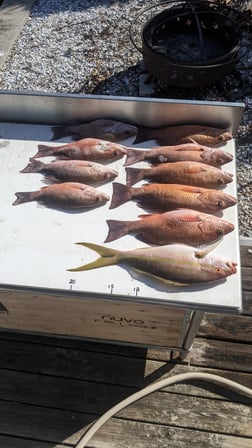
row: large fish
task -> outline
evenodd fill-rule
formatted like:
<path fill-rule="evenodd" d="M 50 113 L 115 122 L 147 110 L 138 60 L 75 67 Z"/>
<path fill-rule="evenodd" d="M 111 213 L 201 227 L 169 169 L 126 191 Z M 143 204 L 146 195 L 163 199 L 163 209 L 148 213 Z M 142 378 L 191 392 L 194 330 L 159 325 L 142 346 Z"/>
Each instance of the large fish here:
<path fill-rule="evenodd" d="M 115 208 L 124 203 L 130 200 L 137 201 L 139 206 L 158 211 L 166 211 L 179 208 L 188 208 L 201 211 L 207 213 L 211 213 L 219 211 L 236 204 L 236 199 L 230 195 L 218 190 L 177 184 L 162 184 L 152 183 L 137 187 L 126 186 L 115 181 L 113 184 L 113 194 L 110 206 L 110 209 Z"/>
<path fill-rule="evenodd" d="M 207 188 L 214 188 L 224 186 L 233 180 L 233 174 L 223 171 L 219 168 L 198 162 L 184 161 L 179 162 L 163 163 L 162 164 L 148 168 L 134 168 L 130 167 L 126 168 L 126 177 L 127 185 L 132 185 L 144 179 L 162 183 L 175 184 L 183 184 L 197 186 Z"/>
<path fill-rule="evenodd" d="M 46 179 L 50 181 L 73 182 L 79 182 L 87 184 L 94 184 L 107 182 L 113 179 L 118 175 L 117 171 L 105 165 L 90 161 L 74 160 L 63 160 L 44 163 L 36 159 L 31 159 L 30 163 L 20 172 L 25 173 L 41 173 L 46 175 Z"/>
<path fill-rule="evenodd" d="M 134 125 L 124 122 L 107 119 L 98 119 L 90 122 L 77 125 L 68 125 L 62 126 L 52 127 L 53 135 L 52 140 L 56 140 L 67 136 L 71 136 L 73 140 L 77 140 L 85 138 L 95 138 L 102 139 L 115 142 L 123 140 L 132 136 L 136 135 L 138 131 L 138 127 Z"/>
<path fill-rule="evenodd" d="M 32 158 L 37 158 L 49 156 L 55 156 L 64 159 L 85 160 L 104 163 L 111 162 L 118 159 L 122 158 L 127 152 L 127 148 L 125 146 L 115 143 L 110 142 L 103 140 L 90 138 L 86 138 L 72 143 L 70 143 L 57 146 L 50 146 L 42 144 L 38 144 L 38 152 Z"/>
<path fill-rule="evenodd" d="M 107 220 L 109 231 L 105 242 L 110 242 L 128 234 L 133 234 L 139 239 L 149 244 L 163 245 L 173 243 L 181 243 L 196 246 L 208 244 L 216 241 L 233 230 L 235 225 L 225 220 L 212 215 L 189 209 L 180 209 L 158 214 L 140 215 L 138 220 L 127 221 L 111 220 Z"/>
<path fill-rule="evenodd" d="M 71 182 L 63 182 L 65 183 L 55 184 L 43 187 L 40 190 L 31 192 L 17 192 L 16 195 L 17 198 L 12 205 L 17 205 L 33 201 L 37 201 L 42 204 L 53 208 L 72 209 L 77 209 L 100 206 L 104 204 L 109 200 L 109 196 L 93 187 L 81 183 Z"/>
<path fill-rule="evenodd" d="M 212 148 L 194 143 L 185 143 L 185 144 L 170 146 L 161 146 L 148 149 L 142 149 L 127 148 L 127 156 L 125 166 L 128 166 L 143 161 L 150 161 L 153 163 L 174 162 L 183 161 L 195 161 L 204 163 L 215 166 L 221 166 L 233 160 L 233 156 L 229 152 L 216 148 Z"/>
<path fill-rule="evenodd" d="M 231 139 L 232 139 L 232 134 L 229 130 L 203 125 L 193 125 L 184 125 L 166 126 L 157 128 L 139 127 L 139 131 L 134 143 L 139 143 L 150 140 L 156 140 L 161 145 L 174 145 L 192 142 L 193 141 L 208 146 L 214 146 L 222 144 Z"/>
<path fill-rule="evenodd" d="M 125 268 L 129 267 L 142 275 L 146 275 L 151 278 L 173 285 L 178 285 L 197 284 L 213 282 L 223 279 L 237 272 L 237 263 L 220 256 L 209 253 L 209 248 L 202 250 L 196 249 L 190 246 L 178 244 L 161 246 L 140 248 L 127 251 L 121 251 L 90 243 L 84 242 L 79 242 L 78 244 L 86 247 L 97 252 L 101 256 L 95 261 L 76 268 L 68 269 L 68 271 L 86 271 L 113 265 L 119 265 Z"/>

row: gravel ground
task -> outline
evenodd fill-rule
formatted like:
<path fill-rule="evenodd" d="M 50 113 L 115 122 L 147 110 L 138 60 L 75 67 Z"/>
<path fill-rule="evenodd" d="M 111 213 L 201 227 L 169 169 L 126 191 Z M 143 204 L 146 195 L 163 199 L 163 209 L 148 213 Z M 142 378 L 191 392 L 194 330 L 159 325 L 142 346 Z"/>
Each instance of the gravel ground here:
<path fill-rule="evenodd" d="M 134 47 L 129 38 L 129 29 L 132 20 L 140 10 L 146 7 L 145 0 L 56 0 L 36 0 L 29 17 L 20 35 L 0 72 L 0 88 L 10 90 L 31 90 L 45 92 L 74 93 L 106 95 L 139 96 L 139 75 L 146 73 L 142 60 L 142 56 Z M 171 89 L 162 90 L 154 81 L 155 97 L 181 98 L 197 100 L 236 101 L 245 102 L 245 113 L 236 139 L 237 151 L 237 169 L 240 231 L 240 235 L 252 237 L 252 172 L 251 168 L 252 154 L 252 50 L 251 46 L 252 28 L 250 21 L 243 24 L 243 34 L 239 62 L 235 70 L 222 82 L 209 88 L 193 90 Z M 252 2 L 240 2 L 235 0 L 226 2 L 243 8 Z"/>

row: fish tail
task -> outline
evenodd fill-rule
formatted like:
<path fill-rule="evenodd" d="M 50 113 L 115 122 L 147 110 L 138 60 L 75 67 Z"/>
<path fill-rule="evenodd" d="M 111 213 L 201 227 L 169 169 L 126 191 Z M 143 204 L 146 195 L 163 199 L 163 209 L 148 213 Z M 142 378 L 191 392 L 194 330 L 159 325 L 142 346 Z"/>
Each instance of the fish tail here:
<path fill-rule="evenodd" d="M 75 268 L 67 269 L 67 271 L 75 272 L 76 271 L 85 271 L 113 265 L 117 264 L 118 260 L 119 251 L 92 243 L 82 242 L 75 243 L 84 246 L 96 252 L 101 256 L 98 258 L 93 262 Z"/>
<path fill-rule="evenodd" d="M 130 188 L 128 186 L 115 182 L 113 184 L 113 193 L 111 203 L 109 208 L 112 209 L 117 207 L 130 200 L 131 199 Z"/>
<path fill-rule="evenodd" d="M 29 163 L 25 168 L 20 171 L 20 173 L 30 173 L 39 172 L 42 168 L 44 164 L 41 162 L 35 159 L 31 159 Z"/>
<path fill-rule="evenodd" d="M 138 132 L 135 140 L 134 143 L 135 144 L 150 140 L 152 139 L 152 129 L 147 127 L 141 126 L 140 126 L 138 130 Z"/>
<path fill-rule="evenodd" d="M 106 243 L 109 242 L 113 241 L 123 236 L 127 235 L 129 228 L 128 222 L 127 221 L 111 220 L 107 220 L 107 222 L 109 229 L 108 234 L 104 242 Z"/>
<path fill-rule="evenodd" d="M 48 145 L 39 144 L 38 147 L 38 152 L 31 158 L 38 158 L 53 155 L 54 151 L 55 151 L 55 147 L 47 146 Z"/>
<path fill-rule="evenodd" d="M 126 160 L 124 166 L 128 166 L 139 162 L 143 160 L 144 160 L 144 155 L 146 151 L 142 150 L 138 150 L 130 148 L 127 148 L 127 155 Z"/>
<path fill-rule="evenodd" d="M 132 185 L 140 181 L 144 178 L 143 170 L 139 168 L 127 168 L 125 169 L 126 173 L 126 181 L 127 185 Z"/>
<path fill-rule="evenodd" d="M 16 199 L 13 203 L 12 205 L 17 205 L 32 201 L 33 200 L 31 192 L 16 192 L 15 194 L 17 198 Z"/>
<path fill-rule="evenodd" d="M 52 127 L 53 137 L 52 135 L 51 141 L 57 140 L 61 138 L 66 136 L 67 135 L 65 131 L 65 128 L 62 126 L 54 126 L 56 127 Z"/>

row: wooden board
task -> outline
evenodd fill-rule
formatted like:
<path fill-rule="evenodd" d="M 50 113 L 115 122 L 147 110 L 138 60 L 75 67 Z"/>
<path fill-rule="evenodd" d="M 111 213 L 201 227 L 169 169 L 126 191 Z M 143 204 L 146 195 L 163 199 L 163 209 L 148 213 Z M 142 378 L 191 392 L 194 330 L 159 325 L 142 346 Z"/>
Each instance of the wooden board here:
<path fill-rule="evenodd" d="M 2 328 L 68 336 L 85 337 L 91 339 L 97 339 L 148 345 L 157 345 L 167 347 L 181 347 L 183 343 L 190 320 L 191 313 L 183 309 L 147 304 L 128 303 L 117 301 L 71 298 L 41 294 L 7 291 L 0 291 L 0 324 Z"/>

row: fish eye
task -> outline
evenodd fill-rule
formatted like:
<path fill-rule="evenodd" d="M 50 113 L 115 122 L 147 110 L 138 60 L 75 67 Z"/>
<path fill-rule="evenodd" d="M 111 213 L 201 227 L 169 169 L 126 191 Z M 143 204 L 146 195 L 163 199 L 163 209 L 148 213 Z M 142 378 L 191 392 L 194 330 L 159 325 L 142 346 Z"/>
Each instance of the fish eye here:
<path fill-rule="evenodd" d="M 221 273 L 222 271 L 223 270 L 219 267 L 216 267 L 215 270 L 217 273 Z"/>
<path fill-rule="evenodd" d="M 216 204 L 218 208 L 222 208 L 223 206 L 223 201 L 220 200 L 216 202 Z"/>
<path fill-rule="evenodd" d="M 219 228 L 216 230 L 216 234 L 219 236 L 225 235 L 224 234 L 224 233 L 223 229 Z"/>
<path fill-rule="evenodd" d="M 97 195 L 95 198 L 96 203 L 97 202 L 101 201 L 100 200 L 100 199 Z"/>

